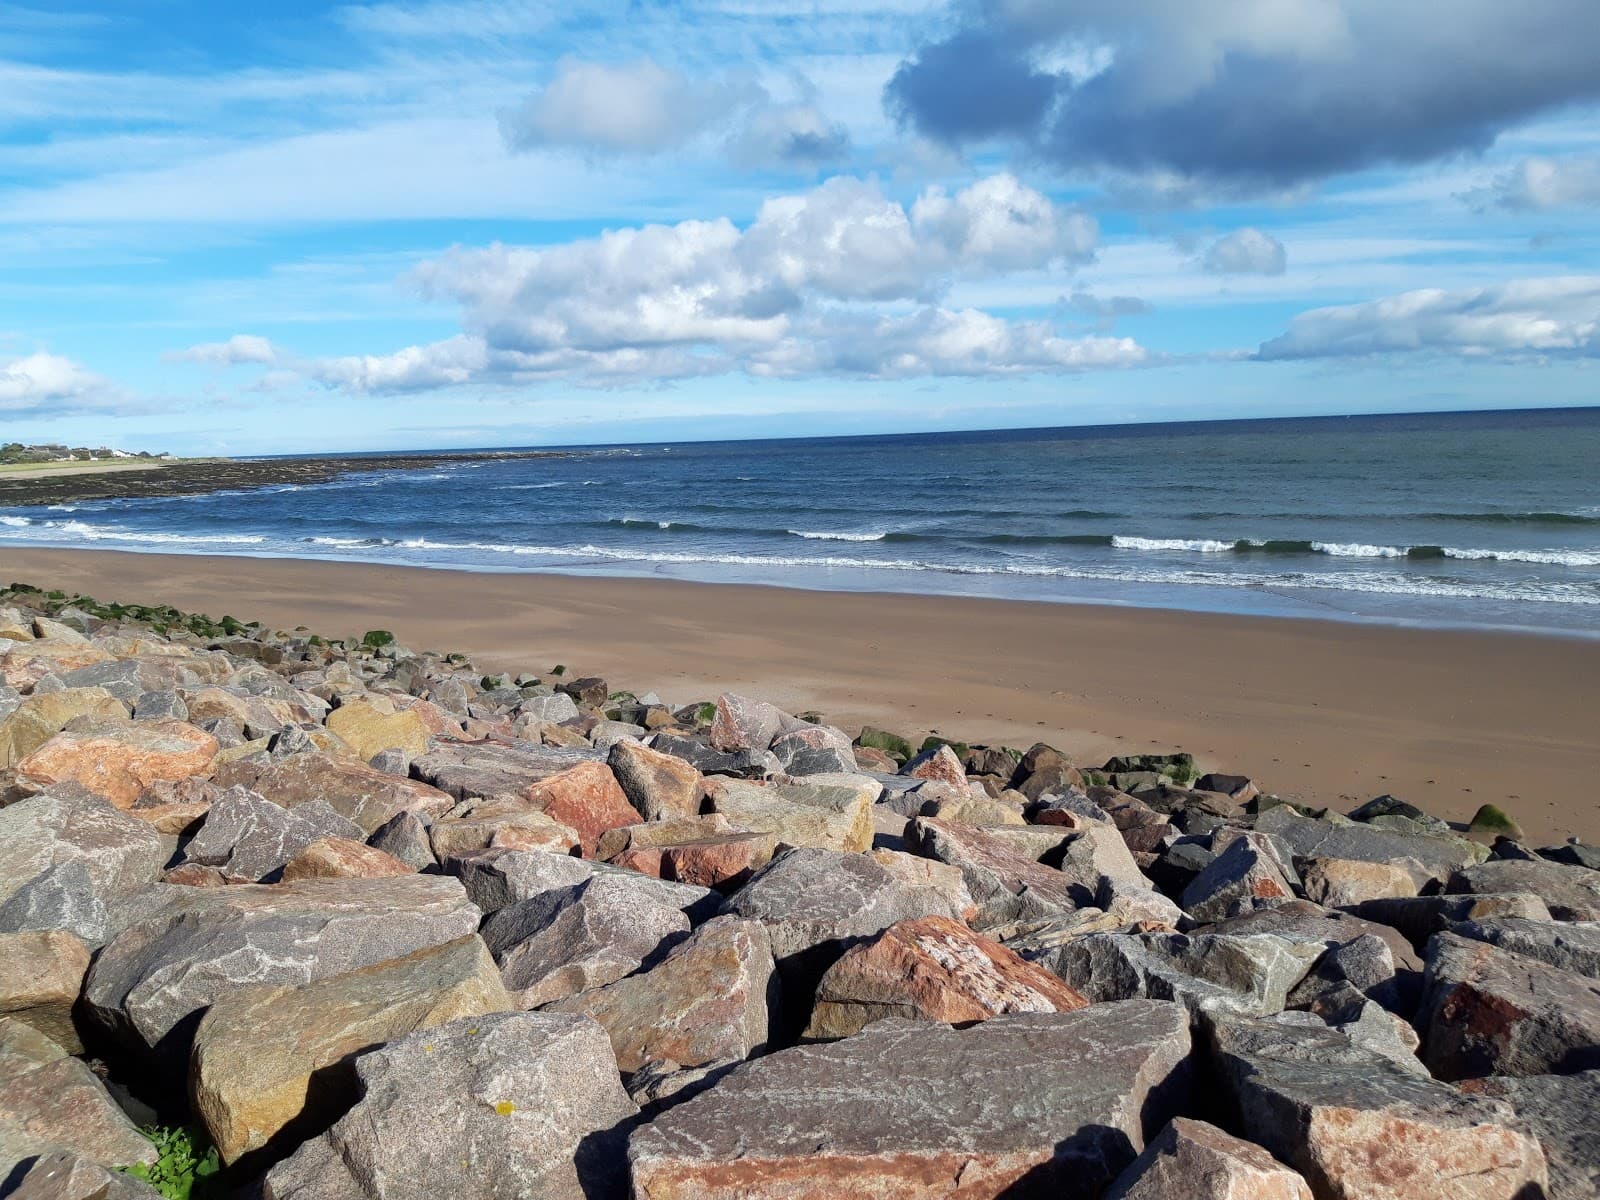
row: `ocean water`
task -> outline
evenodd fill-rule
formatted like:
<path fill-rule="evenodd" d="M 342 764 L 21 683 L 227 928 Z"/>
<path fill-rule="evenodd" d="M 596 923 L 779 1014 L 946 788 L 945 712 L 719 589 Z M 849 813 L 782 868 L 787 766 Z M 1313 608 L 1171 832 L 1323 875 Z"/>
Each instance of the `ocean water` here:
<path fill-rule="evenodd" d="M 825 589 L 955 594 L 1451 626 L 1511 628 L 1600 637 L 1600 409 L 1205 423 L 580 449 L 558 458 L 515 460 L 356 476 L 325 484 L 41 509 L 0 509 L 0 546 L 28 545 L 348 560 L 478 570 L 645 576 Z"/>

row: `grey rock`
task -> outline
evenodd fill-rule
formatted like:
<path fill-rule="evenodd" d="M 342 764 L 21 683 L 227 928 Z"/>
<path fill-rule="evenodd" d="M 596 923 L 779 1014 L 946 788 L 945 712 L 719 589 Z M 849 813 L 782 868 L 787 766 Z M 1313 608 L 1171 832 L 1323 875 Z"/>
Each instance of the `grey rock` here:
<path fill-rule="evenodd" d="M 1549 909 L 1538 896 L 1526 893 L 1515 893 L 1507 895 L 1438 895 L 1374 899 L 1350 907 L 1349 911 L 1359 918 L 1395 929 L 1420 951 L 1433 935 L 1461 922 L 1509 917 L 1547 922 L 1553 919 Z"/>
<path fill-rule="evenodd" d="M 554 693 L 549 695 L 525 696 L 517 705 L 518 713 L 535 721 L 553 724 L 558 724 L 579 717 L 579 709 L 572 697 L 564 693 Z M 463 696 L 462 711 L 466 707 Z"/>
<path fill-rule="evenodd" d="M 404 778 L 410 775 L 410 759 L 404 749 L 390 748 L 381 751 L 370 759 L 368 763 L 374 770 Z"/>
<path fill-rule="evenodd" d="M 1537 1195 L 1546 1182 L 1546 1163 L 1538 1141 L 1506 1104 L 1461 1094 L 1449 1085 L 1409 1072 L 1306 1013 L 1285 1013 L 1266 1019 L 1209 1014 L 1202 1018 L 1218 1078 L 1254 1140 L 1303 1174 L 1317 1197 L 1369 1197 L 1390 1200 L 1518 1200 Z"/>
<path fill-rule="evenodd" d="M 501 969 L 502 982 L 521 1008 L 536 1008 L 623 978 L 688 934 L 691 925 L 682 910 L 618 875 L 596 875 L 578 884 L 538 895 L 495 913 L 484 925 L 483 936 Z"/>
<path fill-rule="evenodd" d="M 135 720 L 149 720 L 172 719 L 180 721 L 189 721 L 189 711 L 187 705 L 176 690 L 157 690 L 142 692 L 134 700 L 133 715 Z"/>
<path fill-rule="evenodd" d="M 785 772 L 793 776 L 804 776 L 831 773 L 854 773 L 856 769 L 853 748 L 850 738 L 840 730 L 829 726 L 813 725 L 778 735 L 772 742 L 770 748 Z"/>
<path fill-rule="evenodd" d="M 74 860 L 82 862 L 98 888 L 110 893 L 127 891 L 155 881 L 171 854 L 174 843 L 146 823 L 79 789 L 60 786 L 0 809 L 0 903 L 48 868 Z"/>
<path fill-rule="evenodd" d="M 627 740 L 639 742 L 650 732 L 642 726 L 620 721 L 601 720 L 589 732 L 590 741 L 597 750 L 609 752 L 610 748 L 616 743 Z"/>
<path fill-rule="evenodd" d="M 1314 1200 L 1305 1180 L 1257 1145 L 1231 1136 L 1212 1125 L 1179 1117 L 1168 1124 L 1118 1180 L 1107 1196 L 1107 1200 Z"/>
<path fill-rule="evenodd" d="M 1488 1096 L 1507 1102 L 1538 1137 L 1549 1164 L 1550 1180 L 1547 1200 L 1591 1200 L 1600 1194 L 1600 1124 L 1594 1117 L 1600 1110 L 1600 1071 L 1586 1071 L 1571 1075 L 1552 1075 L 1474 1080 L 1466 1087 L 1475 1094 Z"/>
<path fill-rule="evenodd" d="M 261 984 L 295 985 L 361 968 L 474 933 L 481 918 L 456 879 L 411 875 L 374 879 L 313 878 L 285 884 L 176 889 L 164 906 L 118 933 L 96 957 L 85 983 L 83 1005 L 87 1015 L 134 1052 L 151 1053 L 168 1065 L 186 1056 L 193 1026 L 206 1006 L 233 989 Z"/>
<path fill-rule="evenodd" d="M 1485 942 L 1563 970 L 1595 980 L 1600 980 L 1600 923 L 1555 922 L 1512 918 L 1488 918 L 1481 920 L 1469 920 L 1451 924 L 1448 931 L 1459 936 Z"/>
<path fill-rule="evenodd" d="M 1269 904 L 1294 899 L 1295 893 L 1275 854 L 1255 834 L 1243 834 L 1221 851 L 1195 878 L 1184 891 L 1180 903 L 1198 921 L 1216 921 L 1241 910 L 1247 911 L 1261 903 Z"/>
<path fill-rule="evenodd" d="M 658 733 L 650 741 L 651 748 L 688 762 L 705 775 L 723 775 L 739 778 L 759 778 L 766 773 L 766 750 L 756 753 L 744 752 L 730 753 L 719 751 L 691 738 L 669 733 Z"/>
<path fill-rule="evenodd" d="M 965 1029 L 896 1018 L 879 1021 L 849 1039 L 787 1049 L 735 1068 L 709 1089 L 671 1108 L 634 1134 L 629 1149 L 636 1200 L 748 1196 L 935 1196 L 1049 1195 L 1068 1200 L 1098 1196 L 1186 1097 L 1189 1036 L 1187 1015 L 1176 1005 L 1137 1001 L 1102 1005 L 1064 1014 L 1005 1014 Z"/>
<path fill-rule="evenodd" d="M 648 821 L 658 821 L 676 817 L 691 817 L 698 814 L 700 805 L 700 773 L 693 765 L 682 759 L 631 741 L 618 741 L 610 747 L 607 762 L 629 802 Z"/>
<path fill-rule="evenodd" d="M 1422 1060 L 1436 1077 L 1453 1080 L 1493 1075 L 1534 1075 L 1600 1068 L 1600 983 L 1494 946 L 1447 933 L 1436 935 L 1428 947 L 1428 967 L 1416 1023 L 1422 1035 Z"/>
<path fill-rule="evenodd" d="M 1444 890 L 1449 894 L 1470 895 L 1529 893 L 1543 900 L 1553 918 L 1558 920 L 1591 922 L 1600 921 L 1600 873 L 1582 867 L 1541 860 L 1498 860 L 1459 870 L 1451 875 Z"/>
<path fill-rule="evenodd" d="M 73 859 L 48 868 L 35 876 L 0 904 L 0 934 L 6 933 L 61 930 L 75 934 L 93 949 L 104 943 L 110 926 L 108 908 L 85 861 Z"/>
<path fill-rule="evenodd" d="M 4 1193 L 11 1200 L 156 1200 L 161 1194 L 134 1176 L 110 1169 L 80 1155 L 64 1150 L 38 1156 L 14 1188 Z M 5 1171 L 4 1154 L 0 1150 L 0 1186 L 4 1186 Z"/>
<path fill-rule="evenodd" d="M 1417 880 L 1419 886 L 1429 879 L 1446 880 L 1453 871 L 1484 860 L 1488 848 L 1455 835 L 1417 836 L 1393 832 L 1364 823 L 1347 821 L 1343 824 L 1301 816 L 1286 804 L 1264 812 L 1256 819 L 1255 830 L 1278 837 L 1291 848 L 1294 856 L 1340 858 L 1386 863 L 1412 859 L 1420 863 L 1428 879 Z"/>
<path fill-rule="evenodd" d="M 805 727 L 806 723 L 786 713 L 769 703 L 729 693 L 719 697 L 708 739 L 713 748 L 726 752 L 765 752 L 779 734 Z"/>
<path fill-rule="evenodd" d="M 506 744 L 485 742 L 472 744 L 442 744 L 412 763 L 413 776 L 445 792 L 457 800 L 521 794 L 534 784 L 581 763 L 605 760 L 604 752 L 595 749 L 539 746 L 524 742 Z"/>
<path fill-rule="evenodd" d="M 321 801 L 312 801 L 288 810 L 242 787 L 234 786 L 216 795 L 199 830 L 185 847 L 183 862 L 218 868 L 225 879 L 240 882 L 259 882 L 281 870 L 294 855 L 322 837 L 337 837 L 363 841 L 364 831 Z"/>
<path fill-rule="evenodd" d="M 1066 942 L 1041 954 L 1034 960 L 1093 1001 L 1140 999 L 1176 1001 L 1195 1011 L 1218 1011 L 1252 1015 L 1268 1015 L 1283 1010 L 1290 994 L 1325 951 L 1319 944 L 1290 940 L 1272 935 L 1094 934 Z"/>
<path fill-rule="evenodd" d="M 460 878 L 470 897 L 486 915 L 566 889 L 600 876 L 619 882 L 650 902 L 678 909 L 696 924 L 722 911 L 722 898 L 709 888 L 656 879 L 604 863 L 546 851 L 494 848 L 452 858 L 445 864 L 448 872 Z"/>
<path fill-rule="evenodd" d="M 367 840 L 368 844 L 391 855 L 416 871 L 424 871 L 436 865 L 427 826 L 415 812 L 403 811 L 396 814 L 376 830 Z"/>
<path fill-rule="evenodd" d="M 978 828 L 918 817 L 907 828 L 907 844 L 921 854 L 958 867 L 979 911 L 971 924 L 979 932 L 1012 922 L 1050 919 L 1071 914 L 1078 908 L 1095 906 L 1098 886 L 1091 888 L 1038 859 L 1062 851 L 1070 836 L 1058 828 Z"/>
<path fill-rule="evenodd" d="M 586 1018 L 565 1014 L 509 1013 L 464 1020 L 412 1034 L 361 1057 L 355 1067 L 363 1097 L 345 1117 L 268 1173 L 265 1200 L 503 1200 L 620 1200 L 628 1192 L 624 1142 L 637 1109 L 622 1088 L 604 1030 Z"/>

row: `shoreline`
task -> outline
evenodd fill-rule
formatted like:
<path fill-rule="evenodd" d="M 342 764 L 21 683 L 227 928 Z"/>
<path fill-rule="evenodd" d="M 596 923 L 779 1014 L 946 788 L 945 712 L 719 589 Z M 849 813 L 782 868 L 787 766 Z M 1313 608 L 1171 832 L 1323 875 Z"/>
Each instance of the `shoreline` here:
<path fill-rule="evenodd" d="M 8 548 L 0 553 L 6 579 L 79 591 L 105 601 L 155 603 L 338 635 L 389 628 L 413 648 L 468 652 L 488 670 L 547 670 L 556 664 L 679 704 L 733 690 L 768 699 L 791 711 L 818 709 L 834 723 L 1011 745 L 1047 741 L 1093 765 L 1119 753 L 1189 750 L 1204 769 L 1249 774 L 1268 791 L 1341 811 L 1386 792 L 1458 821 L 1486 802 L 1503 806 L 1540 845 L 1572 835 L 1600 842 L 1600 808 L 1582 795 L 1582 782 L 1600 772 L 1600 749 L 1591 731 L 1600 689 L 1600 643 L 1534 634 L 1423 628 L 1089 604 L 886 593 L 809 591 L 778 586 L 388 566 L 319 560 Z"/>

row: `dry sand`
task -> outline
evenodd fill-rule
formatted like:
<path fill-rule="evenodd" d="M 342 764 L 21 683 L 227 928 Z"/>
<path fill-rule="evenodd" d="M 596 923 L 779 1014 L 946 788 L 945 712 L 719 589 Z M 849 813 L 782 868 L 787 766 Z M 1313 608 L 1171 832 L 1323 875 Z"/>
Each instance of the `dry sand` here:
<path fill-rule="evenodd" d="M 733 689 L 768 698 L 793 710 L 814 708 L 852 732 L 864 721 L 916 735 L 932 730 L 964 740 L 1024 746 L 1046 740 L 1095 765 L 1114 754 L 1185 749 L 1203 768 L 1251 774 L 1269 791 L 1343 809 L 1385 791 L 1458 821 L 1487 801 L 1504 806 L 1540 845 L 1572 835 L 1600 841 L 1600 643 L 1509 634 L 1425 630 L 1125 608 L 878 594 L 847 594 L 669 581 L 471 573 L 345 564 L 79 551 L 0 549 L 0 578 L 84 592 L 103 601 L 156 602 L 341 636 L 386 627 L 414 648 L 465 651 L 487 669 L 546 670 L 555 664 L 678 704 Z"/>

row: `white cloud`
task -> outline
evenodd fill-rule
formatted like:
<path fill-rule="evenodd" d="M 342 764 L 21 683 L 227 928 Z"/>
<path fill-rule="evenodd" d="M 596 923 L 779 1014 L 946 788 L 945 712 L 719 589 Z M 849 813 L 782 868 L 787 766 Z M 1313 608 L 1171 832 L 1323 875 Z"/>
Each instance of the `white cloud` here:
<path fill-rule="evenodd" d="M 1264 360 L 1430 351 L 1474 357 L 1507 356 L 1600 356 L 1600 275 L 1520 279 L 1492 287 L 1458 290 L 1422 289 L 1358 304 L 1316 309 L 1293 318 L 1286 333 L 1261 345 L 1257 356 Z"/>
<path fill-rule="evenodd" d="M 760 376 L 838 374 L 895 377 L 922 375 L 1005 375 L 1127 365 L 1143 361 L 1145 352 L 1129 339 L 1064 337 L 1045 321 L 1009 321 L 974 308 L 943 308 L 938 299 L 956 283 L 1024 271 L 1062 275 L 1092 258 L 1098 234 L 1092 219 L 1059 206 L 1007 175 L 997 175 L 952 193 L 930 188 L 908 207 L 885 195 L 876 182 L 838 176 L 805 193 L 769 199 L 744 231 L 725 219 L 619 229 L 559 246 L 457 248 L 417 268 L 413 277 L 431 297 L 461 306 L 463 335 L 389 355 L 299 359 L 246 336 L 182 352 L 187 359 L 274 363 L 322 384 L 353 392 L 400 392 L 471 383 L 514 384 L 559 376 L 599 384 L 682 378 L 741 370 Z"/>
<path fill-rule="evenodd" d="M 811 101 L 793 103 L 760 105 L 750 112 L 743 126 L 730 141 L 729 150 L 735 162 L 745 166 L 816 167 L 846 159 L 852 150 L 850 134 L 843 124 L 831 120 Z"/>
<path fill-rule="evenodd" d="M 67 357 L 39 351 L 26 356 L 0 362 L 0 411 L 25 413 L 50 409 L 69 410 L 78 407 L 91 406 L 107 398 L 108 382 Z"/>
<path fill-rule="evenodd" d="M 1204 269 L 1212 273 L 1241 274 L 1282 275 L 1288 265 L 1284 245 L 1271 235 L 1253 227 L 1243 227 L 1220 238 L 1207 249 L 1200 260 Z"/>
<path fill-rule="evenodd" d="M 255 335 L 237 334 L 223 342 L 199 344 L 180 351 L 170 352 L 162 357 L 169 361 L 186 361 L 215 366 L 250 365 L 274 365 L 278 360 L 278 351 L 266 338 Z"/>
<path fill-rule="evenodd" d="M 1543 210 L 1556 208 L 1600 205 L 1600 157 L 1570 157 L 1564 158 L 1530 157 L 1522 160 L 1498 178 L 1490 188 L 1468 193 L 1469 200 L 1480 201 L 1486 199 L 1506 208 L 1517 210 Z"/>

